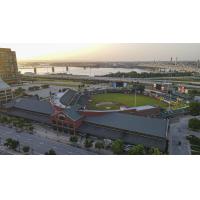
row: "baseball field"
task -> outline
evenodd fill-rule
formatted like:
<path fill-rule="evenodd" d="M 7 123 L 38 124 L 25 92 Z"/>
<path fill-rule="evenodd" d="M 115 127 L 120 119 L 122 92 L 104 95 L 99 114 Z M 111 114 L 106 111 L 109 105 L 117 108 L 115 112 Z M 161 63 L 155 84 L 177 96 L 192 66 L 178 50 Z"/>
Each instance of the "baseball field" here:
<path fill-rule="evenodd" d="M 132 107 L 136 106 L 153 105 L 163 107 L 161 108 L 165 108 L 169 105 L 159 100 L 152 97 L 141 95 L 128 94 L 116 93 L 106 93 L 104 94 L 99 94 L 93 95 L 89 103 L 89 107 L 90 109 L 107 110 L 119 109 L 121 105 L 122 106 Z"/>

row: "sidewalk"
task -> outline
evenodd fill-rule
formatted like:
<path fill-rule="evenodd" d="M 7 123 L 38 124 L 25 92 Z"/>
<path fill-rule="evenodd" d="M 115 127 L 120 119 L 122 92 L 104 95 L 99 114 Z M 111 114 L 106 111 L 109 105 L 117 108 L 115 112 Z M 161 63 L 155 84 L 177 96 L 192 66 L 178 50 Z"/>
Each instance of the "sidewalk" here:
<path fill-rule="evenodd" d="M 79 139 L 79 142 L 74 144 L 71 142 L 70 141 L 70 137 L 71 135 L 69 134 L 56 131 L 51 128 L 46 126 L 42 126 L 39 124 L 33 124 L 34 128 L 34 132 L 33 134 L 46 138 L 59 142 L 73 146 L 81 148 L 86 149 L 84 146 L 84 139 L 80 141 L 80 137 Z M 108 150 L 104 149 L 98 150 L 93 147 L 86 150 L 99 154 L 106 155 L 112 155 L 112 152 Z"/>
<path fill-rule="evenodd" d="M 180 120 L 174 123 L 171 123 L 170 127 L 169 138 L 169 154 L 172 155 L 191 155 L 190 143 L 189 142 L 185 137 L 189 135 L 188 124 L 188 120 L 192 118 L 192 116 L 184 116 L 186 117 L 182 117 L 178 119 Z M 178 145 L 179 142 L 181 142 L 181 145 Z"/>
<path fill-rule="evenodd" d="M 24 155 L 22 153 L 8 149 L 8 148 L 2 145 L 0 145 L 0 155 Z"/>

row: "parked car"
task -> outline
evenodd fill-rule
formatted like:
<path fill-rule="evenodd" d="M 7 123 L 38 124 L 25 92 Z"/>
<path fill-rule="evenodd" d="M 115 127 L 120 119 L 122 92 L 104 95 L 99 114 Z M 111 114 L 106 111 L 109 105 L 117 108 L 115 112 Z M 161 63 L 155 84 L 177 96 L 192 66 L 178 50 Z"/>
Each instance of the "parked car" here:
<path fill-rule="evenodd" d="M 132 145 L 125 145 L 124 147 L 124 151 L 128 151 L 134 146 Z"/>

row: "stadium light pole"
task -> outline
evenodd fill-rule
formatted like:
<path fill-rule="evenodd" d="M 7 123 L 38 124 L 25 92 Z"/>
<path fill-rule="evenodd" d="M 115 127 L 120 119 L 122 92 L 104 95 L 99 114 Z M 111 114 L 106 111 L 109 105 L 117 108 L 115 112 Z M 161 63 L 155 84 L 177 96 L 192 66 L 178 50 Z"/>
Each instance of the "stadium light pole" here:
<path fill-rule="evenodd" d="M 169 107 L 169 110 L 171 110 L 171 90 L 169 95 L 170 95 Z"/>
<path fill-rule="evenodd" d="M 135 89 L 135 108 L 136 106 L 136 87 Z"/>

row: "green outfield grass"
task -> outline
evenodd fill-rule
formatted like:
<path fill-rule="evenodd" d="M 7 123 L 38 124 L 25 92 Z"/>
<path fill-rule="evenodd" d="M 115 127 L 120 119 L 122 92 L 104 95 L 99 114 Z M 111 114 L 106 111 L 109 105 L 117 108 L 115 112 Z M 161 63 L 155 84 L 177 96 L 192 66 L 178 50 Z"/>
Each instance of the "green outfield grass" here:
<path fill-rule="evenodd" d="M 164 103 L 159 100 L 155 99 L 154 98 L 142 95 L 137 95 L 136 98 L 136 105 L 135 104 L 135 96 L 134 94 L 130 94 L 112 93 L 107 93 L 105 94 L 101 94 L 93 95 L 89 104 L 89 108 L 91 109 L 108 110 L 115 109 L 119 109 L 121 105 L 122 106 L 126 106 L 131 107 L 135 106 L 151 105 L 159 106 L 163 108 L 169 107 L 168 106 L 168 104 Z M 101 105 L 97 106 L 97 104 L 102 103 L 104 102 L 110 102 L 114 103 L 111 105 L 109 104 L 105 105 Z"/>

